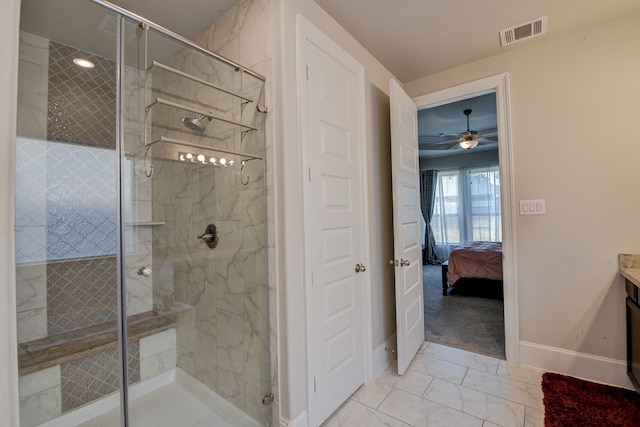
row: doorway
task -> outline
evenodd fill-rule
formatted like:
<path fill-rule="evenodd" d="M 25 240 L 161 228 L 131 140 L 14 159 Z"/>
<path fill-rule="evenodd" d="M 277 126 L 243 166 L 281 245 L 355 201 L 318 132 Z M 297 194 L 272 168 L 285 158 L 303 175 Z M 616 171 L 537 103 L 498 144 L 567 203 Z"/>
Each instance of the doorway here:
<path fill-rule="evenodd" d="M 496 120 L 496 126 L 495 130 L 499 138 L 497 142 L 500 179 L 500 193 L 502 218 L 501 231 L 502 237 L 504 316 L 505 359 L 513 363 L 519 363 L 519 331 L 517 309 L 517 287 L 515 269 L 515 228 L 512 161 L 509 113 L 508 75 L 504 73 L 449 88 L 414 98 L 419 110 L 441 106 L 495 92 Z"/>
<path fill-rule="evenodd" d="M 473 252 L 464 252 L 465 258 L 455 257 L 468 242 L 486 242 L 477 248 L 497 249 L 501 247 L 502 240 L 501 225 L 499 157 L 495 91 L 433 107 L 421 109 L 418 113 L 418 127 L 420 143 L 420 175 L 422 207 L 428 225 L 423 250 L 423 265 L 425 313 L 425 340 L 498 358 L 504 359 L 504 318 L 502 296 L 502 280 L 493 280 L 486 277 L 501 277 L 502 261 L 499 252 L 478 252 L 479 259 L 469 257 Z M 458 268 L 451 268 L 451 278 L 447 279 L 449 255 L 455 249 L 453 261 L 465 260 L 465 273 L 479 276 L 474 278 L 462 277 L 456 280 Z M 482 271 L 475 262 L 482 262 L 482 267 L 491 271 Z"/>

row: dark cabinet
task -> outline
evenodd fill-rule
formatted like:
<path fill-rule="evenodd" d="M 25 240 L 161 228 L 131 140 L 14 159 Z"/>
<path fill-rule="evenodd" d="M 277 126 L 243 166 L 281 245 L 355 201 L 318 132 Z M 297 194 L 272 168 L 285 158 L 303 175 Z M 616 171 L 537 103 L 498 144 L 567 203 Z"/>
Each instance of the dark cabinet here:
<path fill-rule="evenodd" d="M 639 292 L 638 287 L 626 278 L 626 289 L 627 293 L 626 304 L 626 324 L 627 346 L 627 373 L 636 391 L 640 392 L 640 309 Z"/>

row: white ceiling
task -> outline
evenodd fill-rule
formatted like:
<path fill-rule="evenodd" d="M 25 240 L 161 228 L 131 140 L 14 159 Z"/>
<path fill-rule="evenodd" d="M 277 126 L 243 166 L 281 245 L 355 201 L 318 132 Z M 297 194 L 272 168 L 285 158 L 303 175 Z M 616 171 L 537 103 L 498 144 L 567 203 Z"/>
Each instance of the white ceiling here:
<path fill-rule="evenodd" d="M 516 49 L 521 45 L 583 26 L 610 19 L 640 9 L 640 0 L 315 0 L 328 13 L 403 83 L 503 52 L 508 49 Z M 548 30 L 546 35 L 519 42 L 504 48 L 500 48 L 499 31 L 546 15 L 548 18 Z"/>
<path fill-rule="evenodd" d="M 403 83 L 511 49 L 566 31 L 640 10 L 640 0 L 314 0 L 323 8 Z M 188 38 L 192 39 L 241 0 L 112 0 L 111 2 Z M 548 33 L 501 49 L 499 41 L 499 30 L 514 26 L 545 15 L 548 16 Z M 56 13 L 65 13 L 78 8 L 72 6 L 76 0 L 23 0 L 23 6 L 49 8 L 50 24 L 56 23 Z"/>
<path fill-rule="evenodd" d="M 242 0 L 110 0 L 110 2 L 126 9 L 144 18 L 190 39 L 194 38 L 230 9 Z"/>
<path fill-rule="evenodd" d="M 314 0 L 402 82 L 407 82 L 547 38 L 557 34 L 640 10 L 640 0 Z M 195 37 L 241 0 L 111 0 L 111 2 L 190 39 Z M 45 36 L 54 31 L 61 41 L 78 39 L 74 32 L 78 25 L 85 34 L 91 34 L 104 16 L 82 0 L 22 0 L 23 28 Z M 461 112 L 466 108 L 472 108 L 471 129 L 489 133 L 493 126 L 482 123 L 488 116 L 479 110 L 479 105 L 460 106 L 455 104 L 446 111 L 444 106 L 437 115 L 432 113 L 429 126 L 420 126 L 421 137 L 438 135 L 452 135 L 466 130 L 466 118 Z M 548 16 L 547 34 L 516 43 L 504 48 L 500 47 L 499 31 L 541 17 Z M 108 57 L 110 51 L 101 52 L 95 40 L 86 40 L 87 46 L 76 46 Z M 38 14 L 43 20 L 31 22 L 23 17 L 36 8 L 47 12 Z M 432 150 L 427 155 L 443 155 Z M 469 104 L 478 101 L 466 100 Z"/>

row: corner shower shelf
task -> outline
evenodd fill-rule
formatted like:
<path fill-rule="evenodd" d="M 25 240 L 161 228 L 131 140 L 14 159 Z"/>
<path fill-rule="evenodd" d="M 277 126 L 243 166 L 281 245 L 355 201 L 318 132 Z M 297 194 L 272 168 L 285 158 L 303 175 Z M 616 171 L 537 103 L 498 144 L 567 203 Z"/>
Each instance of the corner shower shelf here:
<path fill-rule="evenodd" d="M 208 112 L 193 108 L 188 106 L 163 99 L 158 97 L 150 104 L 145 107 L 145 111 L 149 112 L 148 111 L 152 108 L 157 105 L 164 105 L 170 107 L 179 109 L 197 114 L 201 116 L 212 119 L 220 121 L 240 127 L 249 131 L 254 131 L 258 130 L 257 128 L 243 123 L 220 117 Z"/>
<path fill-rule="evenodd" d="M 222 92 L 236 97 L 241 99 L 246 102 L 253 102 L 253 100 L 244 96 L 230 91 L 222 88 L 211 83 L 207 81 L 194 76 L 156 61 L 152 61 L 152 65 L 147 68 L 146 72 L 151 72 L 153 68 L 161 69 L 163 70 L 188 79 L 212 88 Z"/>
<path fill-rule="evenodd" d="M 162 136 L 158 139 L 145 144 L 145 153 L 151 145 L 158 143 L 167 143 L 190 147 L 193 148 L 206 150 L 218 152 L 228 154 L 241 156 L 245 159 L 250 160 L 261 160 L 262 157 L 240 152 L 229 150 L 222 149 L 204 145 L 198 144 Z"/>

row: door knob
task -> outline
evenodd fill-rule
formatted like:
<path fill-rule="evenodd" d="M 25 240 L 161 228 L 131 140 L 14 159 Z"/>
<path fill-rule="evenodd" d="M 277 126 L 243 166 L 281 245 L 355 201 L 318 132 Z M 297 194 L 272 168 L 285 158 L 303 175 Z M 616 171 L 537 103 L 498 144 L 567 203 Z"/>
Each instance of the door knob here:
<path fill-rule="evenodd" d="M 388 261 L 390 265 L 394 265 L 398 262 L 396 260 L 392 259 L 391 259 Z"/>
<path fill-rule="evenodd" d="M 362 272 L 366 271 L 366 267 L 365 266 L 360 264 L 356 264 L 355 268 L 355 272 L 358 273 L 358 272 Z"/>
<path fill-rule="evenodd" d="M 409 260 L 405 260 L 401 259 L 400 261 L 400 265 L 403 266 L 408 266 L 410 265 L 410 261 Z"/>

